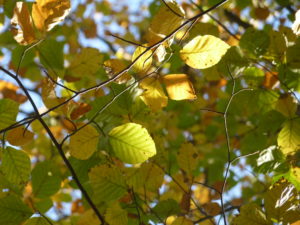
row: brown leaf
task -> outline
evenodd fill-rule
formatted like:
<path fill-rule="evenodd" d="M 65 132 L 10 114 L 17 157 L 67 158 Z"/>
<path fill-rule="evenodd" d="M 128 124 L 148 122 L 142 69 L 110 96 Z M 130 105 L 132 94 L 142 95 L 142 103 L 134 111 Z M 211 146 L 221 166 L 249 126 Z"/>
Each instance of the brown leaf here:
<path fill-rule="evenodd" d="M 26 128 L 21 127 L 17 127 L 17 128 L 10 130 L 7 135 L 7 140 L 11 145 L 18 146 L 26 145 L 27 144 L 33 140 L 34 135 L 31 131 L 24 129 Z"/>
<path fill-rule="evenodd" d="M 203 205 L 204 210 L 206 211 L 209 216 L 215 216 L 217 215 L 221 212 L 221 208 L 218 203 L 212 202 L 208 203 L 207 203 Z"/>
<path fill-rule="evenodd" d="M 85 113 L 89 112 L 92 108 L 89 104 L 85 103 L 77 103 L 78 105 L 72 112 L 70 116 L 71 119 L 74 120 L 78 119 L 79 118 L 85 114 Z"/>
<path fill-rule="evenodd" d="M 0 93 L 1 93 L 3 98 L 8 98 L 13 100 L 21 104 L 27 101 L 27 97 L 21 94 L 16 93 L 19 88 L 15 85 L 9 82 L 0 80 Z"/>
<path fill-rule="evenodd" d="M 35 33 L 34 32 L 33 25 L 29 10 L 27 6 L 26 2 L 17 2 L 15 7 L 13 16 L 11 20 L 12 30 L 13 35 L 15 39 L 19 44 L 23 45 L 27 45 L 32 43 L 36 41 Z"/>

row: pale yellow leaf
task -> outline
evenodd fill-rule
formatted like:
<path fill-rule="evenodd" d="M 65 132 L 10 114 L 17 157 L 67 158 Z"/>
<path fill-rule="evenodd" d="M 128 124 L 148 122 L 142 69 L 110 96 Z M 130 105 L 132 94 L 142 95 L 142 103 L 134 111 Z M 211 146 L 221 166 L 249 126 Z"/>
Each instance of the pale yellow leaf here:
<path fill-rule="evenodd" d="M 31 19 L 29 10 L 26 2 L 17 2 L 15 7 L 13 16 L 11 20 L 12 30 L 13 35 L 15 39 L 19 44 L 23 45 L 27 45 L 32 43 L 36 41 L 36 39 L 33 27 L 32 19 Z"/>
<path fill-rule="evenodd" d="M 70 0 L 36 0 L 36 3 L 33 4 L 32 9 L 32 17 L 36 28 L 41 31 L 44 32 L 51 30 L 52 28 L 60 22 L 64 20 L 64 19 L 68 14 L 70 10 L 71 5 L 70 4 Z"/>
<path fill-rule="evenodd" d="M 148 52 L 146 48 L 140 46 L 139 48 L 138 46 L 133 54 L 132 58 L 132 62 L 135 62 L 133 66 L 133 69 L 136 71 L 134 72 L 141 73 L 145 72 L 151 67 L 152 63 L 152 50 L 148 50 Z"/>
<path fill-rule="evenodd" d="M 295 15 L 295 20 L 292 26 L 292 29 L 294 33 L 298 36 L 300 36 L 300 10 L 298 10 Z"/>
<path fill-rule="evenodd" d="M 197 69 L 203 69 L 211 67 L 217 64 L 225 54 L 230 47 L 227 43 L 216 37 L 211 35 L 205 35 L 203 36 L 197 36 L 185 45 L 181 51 L 180 50 L 180 55 L 184 62 L 191 67 Z"/>
<path fill-rule="evenodd" d="M 148 33 L 146 37 L 146 38 L 150 44 L 156 43 L 158 41 L 162 39 L 168 35 L 181 25 L 183 21 L 185 14 L 183 9 L 178 4 L 178 3 L 172 0 L 173 1 L 167 1 L 168 8 L 167 6 L 163 4 L 153 18 L 150 25 Z"/>
<path fill-rule="evenodd" d="M 196 97 L 194 89 L 192 84 L 189 80 L 187 75 L 185 74 L 171 74 L 163 77 L 164 82 L 170 99 L 176 100 L 195 99 Z"/>
<path fill-rule="evenodd" d="M 6 137 L 8 142 L 12 145 L 16 146 L 20 146 L 25 145 L 33 141 L 34 134 L 30 131 L 22 127 L 18 127 L 11 130 L 7 133 L 7 137 Z"/>
<path fill-rule="evenodd" d="M 142 93 L 141 98 L 145 103 L 147 105 L 151 108 L 151 110 L 155 112 L 166 106 L 167 106 L 168 100 L 168 99 L 163 90 L 159 81 L 155 78 L 150 77 L 143 80 L 140 84 L 141 88 L 145 90 L 143 94 Z"/>
<path fill-rule="evenodd" d="M 104 62 L 104 66 L 107 74 L 108 74 L 109 78 L 111 78 L 115 75 L 121 71 L 126 67 L 125 63 L 121 60 L 117 59 L 109 59 L 111 60 L 107 60 Z M 127 72 L 123 74 L 119 78 L 114 81 L 119 84 L 125 83 L 131 79 L 131 77 Z"/>
<path fill-rule="evenodd" d="M 83 160 L 87 159 L 96 151 L 98 143 L 99 135 L 98 131 L 92 126 L 91 125 L 87 125 L 72 136 L 71 135 L 69 147 L 70 153 L 73 157 Z"/>

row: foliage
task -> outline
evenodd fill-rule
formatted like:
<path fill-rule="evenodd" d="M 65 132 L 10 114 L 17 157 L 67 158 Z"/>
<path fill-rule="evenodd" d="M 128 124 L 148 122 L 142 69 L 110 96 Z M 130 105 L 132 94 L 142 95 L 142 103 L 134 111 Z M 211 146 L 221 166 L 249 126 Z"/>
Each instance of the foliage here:
<path fill-rule="evenodd" d="M 114 1 L 42 0 L 30 1 L 0 0 L 0 63 L 0 131 L 2 143 L 0 151 L 0 224 L 18 225 L 23 224 L 131 225 L 160 224 L 175 225 L 216 224 L 218 220 L 225 224 L 244 225 L 299 224 L 300 220 L 300 111 L 299 102 L 300 80 L 300 14 L 298 1 L 214 0 L 195 1 L 190 0 Z"/>

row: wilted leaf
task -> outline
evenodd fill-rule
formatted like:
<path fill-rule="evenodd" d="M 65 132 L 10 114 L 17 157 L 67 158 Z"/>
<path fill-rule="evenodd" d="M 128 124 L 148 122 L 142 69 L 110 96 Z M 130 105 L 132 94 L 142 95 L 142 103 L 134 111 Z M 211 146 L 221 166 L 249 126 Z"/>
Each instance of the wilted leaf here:
<path fill-rule="evenodd" d="M 61 1 L 53 0 L 37 0 L 35 4 L 33 4 L 32 9 L 32 16 L 34 23 L 35 27 L 39 30 L 43 32 L 49 31 L 60 22 L 64 20 L 64 19 L 68 14 L 70 10 L 71 5 L 70 4 L 70 0 L 59 0 Z"/>
<path fill-rule="evenodd" d="M 115 75 L 124 69 L 126 66 L 123 61 L 122 61 L 118 59 L 111 59 L 104 62 L 105 69 L 107 73 L 110 78 L 114 75 Z M 120 84 L 125 83 L 132 78 L 131 77 L 127 72 L 120 77 L 116 80 L 114 81 Z"/>
<path fill-rule="evenodd" d="M 230 46 L 220 39 L 214 36 L 210 35 L 206 35 L 202 36 L 198 36 L 196 37 L 186 44 L 180 52 L 180 56 L 185 63 L 191 67 L 197 69 L 203 69 L 208 68 L 217 64 L 225 54 L 230 47 Z"/>
<path fill-rule="evenodd" d="M 14 37 L 17 42 L 22 45 L 27 45 L 32 43 L 36 41 L 36 37 L 34 32 L 33 25 L 29 10 L 26 2 L 17 2 L 15 7 L 13 16 L 11 20 L 12 30 Z"/>
<path fill-rule="evenodd" d="M 159 81 L 155 78 L 149 77 L 151 78 L 147 78 L 140 82 L 140 84 L 141 88 L 145 90 L 141 96 L 141 98 L 145 103 L 145 104 L 149 106 L 152 111 L 155 112 L 166 106 L 167 106 L 168 100 L 168 99 L 163 90 Z"/>
<path fill-rule="evenodd" d="M 88 159 L 97 149 L 97 147 L 99 139 L 99 134 L 97 130 L 92 126 L 88 125 L 83 128 L 70 137 L 70 142 L 69 146 L 70 154 L 76 158 L 83 160 Z"/>
<path fill-rule="evenodd" d="M 115 154 L 119 158 L 124 162 L 127 163 L 133 164 L 137 163 L 141 163 L 145 161 L 149 158 L 156 154 L 156 149 L 155 144 L 145 127 L 144 129 L 140 124 L 128 123 L 123 125 L 116 127 L 109 132 L 109 140 Z"/>
<path fill-rule="evenodd" d="M 11 145 L 20 146 L 25 145 L 33 141 L 34 134 L 30 131 L 22 127 L 18 127 L 9 131 L 7 135 L 7 140 Z"/>

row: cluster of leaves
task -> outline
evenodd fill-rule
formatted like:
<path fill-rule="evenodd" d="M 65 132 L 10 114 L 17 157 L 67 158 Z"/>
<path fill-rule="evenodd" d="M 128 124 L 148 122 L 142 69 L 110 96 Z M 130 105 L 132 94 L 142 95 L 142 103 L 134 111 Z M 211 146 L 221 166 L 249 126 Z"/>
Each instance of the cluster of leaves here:
<path fill-rule="evenodd" d="M 300 14 L 296 0 L 265 2 L 250 0 L 163 1 L 155 0 L 133 12 L 129 5 L 119 3 L 115 6 L 108 1 L 85 1 L 81 4 L 67 0 L 40 0 L 32 1 L 0 0 L 0 23 L 4 24 L 0 36 L 1 73 L 0 88 L 0 130 L 2 142 L 0 154 L 0 224 L 16 225 L 20 224 L 139 225 L 152 223 L 173 225 L 216 224 L 217 219 L 237 225 L 299 224 L 300 218 L 299 197 L 300 185 L 300 117 L 298 94 L 300 90 Z M 79 199 L 77 189 L 82 194 Z M 238 191 L 238 195 L 230 193 Z"/>

